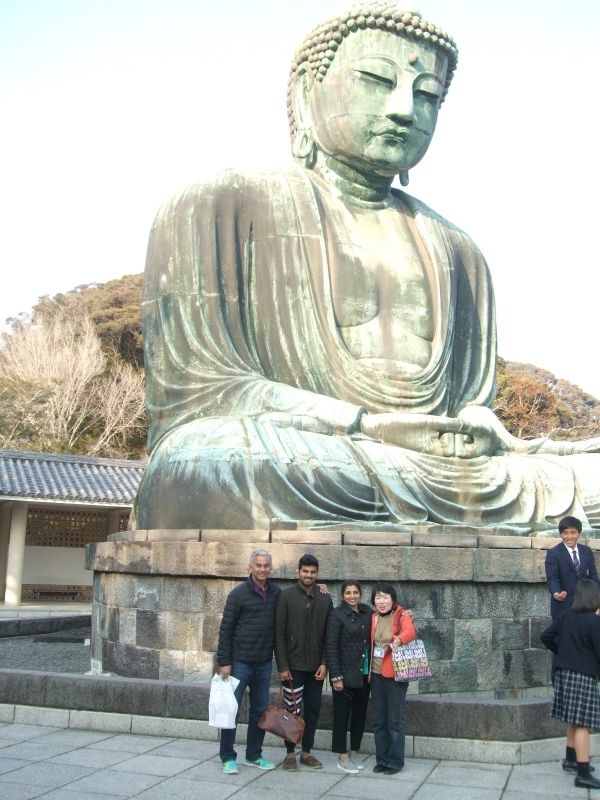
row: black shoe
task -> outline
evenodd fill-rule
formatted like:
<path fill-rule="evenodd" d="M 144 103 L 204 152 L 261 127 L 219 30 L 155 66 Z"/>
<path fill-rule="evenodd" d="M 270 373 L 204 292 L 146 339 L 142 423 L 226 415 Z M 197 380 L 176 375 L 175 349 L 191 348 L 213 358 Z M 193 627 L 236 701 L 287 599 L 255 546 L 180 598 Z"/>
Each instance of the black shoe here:
<path fill-rule="evenodd" d="M 600 789 L 600 780 L 589 774 L 585 776 L 576 775 L 574 782 L 574 785 L 581 788 Z"/>
<path fill-rule="evenodd" d="M 397 768 L 386 767 L 383 771 L 385 775 L 393 775 L 398 774 L 401 770 Z"/>
<path fill-rule="evenodd" d="M 373 769 L 373 772 L 378 773 L 383 773 L 387 769 L 384 765 L 378 764 L 376 764 Z"/>
<path fill-rule="evenodd" d="M 562 762 L 562 770 L 570 772 L 577 772 L 577 764 L 576 760 L 572 760 L 564 759 Z M 589 771 L 594 773 L 595 769 L 594 766 L 589 766 Z"/>

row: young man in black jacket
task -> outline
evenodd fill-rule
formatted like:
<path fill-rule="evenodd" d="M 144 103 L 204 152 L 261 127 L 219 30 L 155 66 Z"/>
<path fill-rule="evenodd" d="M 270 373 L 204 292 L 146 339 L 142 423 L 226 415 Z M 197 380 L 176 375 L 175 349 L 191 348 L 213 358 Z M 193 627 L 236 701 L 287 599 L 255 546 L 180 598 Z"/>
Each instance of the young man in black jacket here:
<path fill-rule="evenodd" d="M 298 583 L 280 593 L 277 601 L 275 629 L 275 655 L 280 678 L 284 684 L 284 694 L 288 707 L 298 712 L 302 703 L 305 723 L 300 763 L 315 770 L 322 767 L 321 762 L 309 753 L 313 744 L 320 711 L 323 683 L 327 673 L 324 654 L 325 635 L 328 618 L 332 608 L 331 596 L 320 591 L 316 583 L 319 565 L 317 558 L 309 553 L 300 558 L 298 566 Z M 297 770 L 294 742 L 286 742 L 287 754 L 282 769 L 289 771 Z M 294 689 L 293 699 L 290 690 L 285 684 L 291 681 Z"/>
<path fill-rule="evenodd" d="M 275 607 L 280 588 L 269 580 L 272 567 L 272 558 L 267 550 L 254 550 L 250 558 L 248 579 L 231 591 L 227 599 L 220 627 L 217 654 L 217 661 L 221 678 L 226 681 L 231 675 L 239 680 L 235 693 L 239 706 L 247 687 L 249 688 L 249 713 L 245 765 L 265 770 L 275 769 L 275 764 L 262 756 L 262 748 L 265 732 L 258 727 L 258 720 L 268 704 L 274 640 Z M 224 774 L 235 774 L 239 772 L 234 746 L 236 733 L 235 729 L 221 729 L 220 744 L 220 755 Z"/>

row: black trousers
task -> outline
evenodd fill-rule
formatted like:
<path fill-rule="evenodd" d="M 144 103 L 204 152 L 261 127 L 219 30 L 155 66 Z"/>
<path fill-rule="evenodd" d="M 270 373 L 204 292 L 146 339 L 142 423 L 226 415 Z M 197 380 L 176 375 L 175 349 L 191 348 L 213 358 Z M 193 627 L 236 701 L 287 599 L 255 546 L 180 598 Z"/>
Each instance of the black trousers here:
<path fill-rule="evenodd" d="M 314 743 L 314 739 L 320 712 L 323 685 L 324 681 L 315 679 L 313 671 L 291 670 L 292 676 L 292 684 L 295 691 L 296 703 L 295 713 L 301 712 L 305 722 L 305 728 L 301 744 L 303 752 L 309 753 Z M 284 695 L 286 706 L 290 707 L 292 703 L 289 703 L 290 695 L 286 688 L 289 684 L 284 684 Z M 285 741 L 287 753 L 293 753 L 295 749 L 295 743 Z"/>
<path fill-rule="evenodd" d="M 362 687 L 346 689 L 332 692 L 333 715 L 332 752 L 340 754 L 348 752 L 347 741 L 348 724 L 350 726 L 350 751 L 359 751 L 365 726 L 366 714 L 370 691 L 370 684 L 365 676 Z"/>
<path fill-rule="evenodd" d="M 371 673 L 373 729 L 376 753 L 376 761 L 378 765 L 395 769 L 402 769 L 404 765 L 405 739 L 405 725 L 404 706 L 409 682 L 396 682 L 394 678 L 388 678 L 376 673 Z"/>

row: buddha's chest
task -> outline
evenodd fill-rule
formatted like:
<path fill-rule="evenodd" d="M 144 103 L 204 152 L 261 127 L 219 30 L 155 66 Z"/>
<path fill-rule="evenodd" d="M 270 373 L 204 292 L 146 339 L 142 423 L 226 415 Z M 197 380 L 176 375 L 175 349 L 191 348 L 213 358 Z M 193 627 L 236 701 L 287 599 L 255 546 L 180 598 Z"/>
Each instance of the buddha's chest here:
<path fill-rule="evenodd" d="M 352 226 L 343 226 L 352 233 L 347 237 L 336 235 L 328 236 L 328 256 L 333 307 L 338 328 L 349 350 L 358 358 L 383 358 L 411 363 L 416 367 L 423 367 L 429 359 L 435 327 L 432 300 L 431 276 L 432 272 L 429 257 L 412 221 L 393 208 L 375 213 L 354 213 Z"/>

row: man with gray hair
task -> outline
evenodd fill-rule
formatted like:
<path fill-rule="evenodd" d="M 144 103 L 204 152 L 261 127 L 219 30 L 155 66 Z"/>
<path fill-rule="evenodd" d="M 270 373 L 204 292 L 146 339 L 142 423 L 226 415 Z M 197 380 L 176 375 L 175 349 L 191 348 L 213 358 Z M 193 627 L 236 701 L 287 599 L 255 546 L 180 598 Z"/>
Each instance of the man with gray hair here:
<path fill-rule="evenodd" d="M 268 704 L 274 641 L 274 625 L 276 601 L 281 589 L 269 580 L 272 567 L 272 556 L 267 550 L 254 550 L 250 557 L 248 579 L 231 591 L 227 598 L 220 627 L 217 654 L 217 662 L 221 678 L 226 681 L 230 675 L 240 680 L 235 692 L 239 707 L 247 687 L 249 691 L 249 713 L 245 765 L 265 770 L 274 769 L 275 765 L 261 755 L 264 733 L 258 726 L 258 720 Z M 220 755 L 224 774 L 237 774 L 239 770 L 234 749 L 236 729 L 221 729 L 220 744 Z"/>

